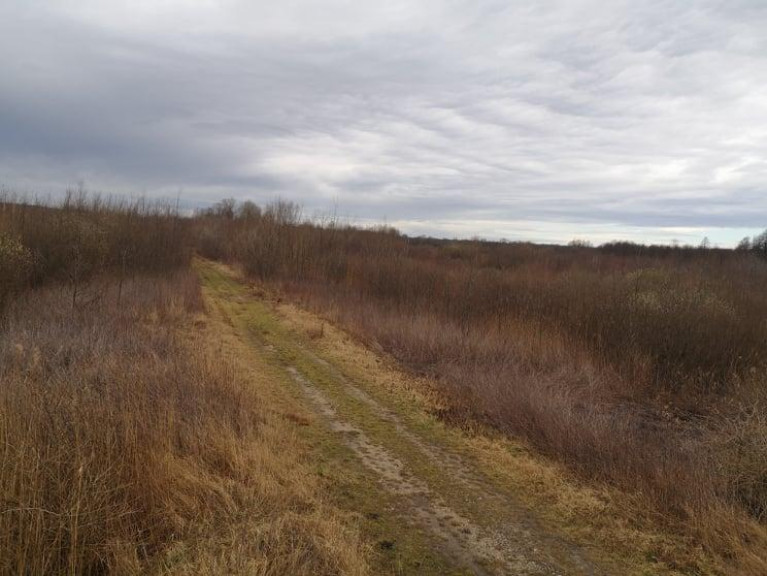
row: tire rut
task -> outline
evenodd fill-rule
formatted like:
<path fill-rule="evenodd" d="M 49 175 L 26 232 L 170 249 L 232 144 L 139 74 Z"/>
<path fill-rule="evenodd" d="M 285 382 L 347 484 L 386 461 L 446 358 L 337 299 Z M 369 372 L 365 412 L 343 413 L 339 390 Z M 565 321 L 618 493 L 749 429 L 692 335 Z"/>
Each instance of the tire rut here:
<path fill-rule="evenodd" d="M 292 366 L 288 366 L 287 371 L 303 392 L 316 412 L 353 452 L 365 467 L 374 473 L 385 490 L 399 498 L 411 521 L 435 537 L 442 552 L 453 561 L 479 575 L 506 574 L 536 576 L 550 576 L 566 574 L 542 552 L 547 542 L 537 542 L 534 529 L 522 514 L 511 523 L 504 523 L 504 530 L 490 530 L 480 526 L 451 507 L 422 480 L 408 470 L 406 465 L 388 449 L 372 441 L 363 430 L 343 419 L 323 391 Z M 303 351 L 313 360 L 329 370 L 334 378 L 343 385 L 345 391 L 372 409 L 376 416 L 392 423 L 398 434 L 413 444 L 457 481 L 474 500 L 485 500 L 484 506 L 509 508 L 510 502 L 501 495 L 490 491 L 460 458 L 423 441 L 407 429 L 396 414 L 383 406 L 362 390 L 353 385 L 332 365 L 308 351 Z M 578 554 L 574 554 L 573 563 L 581 574 L 595 574 L 588 563 Z"/>
<path fill-rule="evenodd" d="M 348 379 L 337 367 L 304 346 L 298 345 L 301 354 L 324 368 L 336 382 L 343 386 L 346 393 L 366 405 L 379 418 L 392 424 L 398 435 L 414 446 L 430 461 L 437 466 L 468 495 L 472 495 L 473 502 L 482 501 L 485 508 L 505 511 L 505 516 L 513 518 L 513 522 L 506 522 L 495 530 L 491 539 L 516 554 L 523 552 L 528 556 L 537 557 L 535 562 L 542 570 L 530 574 L 560 574 L 561 570 L 555 566 L 560 563 L 554 558 L 542 559 L 545 550 L 558 550 L 561 556 L 566 556 L 566 564 L 580 574 L 595 576 L 604 574 L 588 560 L 580 550 L 562 538 L 549 534 L 540 526 L 526 509 L 492 487 L 485 478 L 468 464 L 460 456 L 440 447 L 425 441 L 407 428 L 397 413 L 383 405 Z M 529 572 L 513 572 L 525 575 Z"/>
<path fill-rule="evenodd" d="M 376 474 L 380 482 L 387 491 L 405 500 L 406 507 L 412 516 L 412 520 L 438 538 L 440 547 L 447 557 L 469 569 L 476 575 L 490 576 L 497 573 L 497 567 L 510 574 L 550 574 L 534 562 L 520 557 L 509 558 L 502 552 L 503 543 L 483 535 L 479 527 L 453 510 L 431 491 L 426 483 L 408 472 L 403 462 L 385 448 L 371 441 L 364 431 L 341 419 L 327 397 L 292 366 L 286 369 L 299 385 L 317 412 L 326 419 L 331 429 L 342 437 L 345 445 L 349 447 L 366 467 Z"/>

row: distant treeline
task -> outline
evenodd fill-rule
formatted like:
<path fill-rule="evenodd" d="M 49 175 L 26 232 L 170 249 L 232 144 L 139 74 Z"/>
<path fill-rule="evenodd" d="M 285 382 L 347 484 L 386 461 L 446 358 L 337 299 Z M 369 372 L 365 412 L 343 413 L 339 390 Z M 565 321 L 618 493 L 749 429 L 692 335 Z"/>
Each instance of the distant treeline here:
<path fill-rule="evenodd" d="M 736 249 L 740 251 L 750 251 L 764 258 L 767 258 L 767 229 L 766 231 L 752 237 L 744 237 L 738 244 Z"/>

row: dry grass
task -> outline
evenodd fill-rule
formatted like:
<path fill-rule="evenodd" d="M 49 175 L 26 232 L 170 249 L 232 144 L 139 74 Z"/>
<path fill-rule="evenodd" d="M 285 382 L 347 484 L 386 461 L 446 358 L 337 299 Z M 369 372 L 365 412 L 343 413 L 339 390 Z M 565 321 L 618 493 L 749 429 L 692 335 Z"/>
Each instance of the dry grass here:
<path fill-rule="evenodd" d="M 716 573 L 707 554 L 687 538 L 665 531 L 642 500 L 636 497 L 628 500 L 625 492 L 600 484 L 580 482 L 559 462 L 543 457 L 526 443 L 498 432 L 473 420 L 467 422 L 469 429 L 452 426 L 443 418 L 435 421 L 430 415 L 449 414 L 450 409 L 433 378 L 418 376 L 398 368 L 396 361 L 367 346 L 336 325 L 328 323 L 323 341 L 315 341 L 318 351 L 358 382 L 371 382 L 368 392 L 415 409 L 419 425 L 436 433 L 474 461 L 479 468 L 505 488 L 513 488 L 515 494 L 540 516 L 551 521 L 556 530 L 565 530 L 573 540 L 592 550 L 598 542 L 598 555 L 619 557 L 624 573 L 638 574 L 687 572 L 705 574 Z M 285 301 L 277 305 L 281 319 L 293 330 L 309 338 L 318 323 L 318 315 Z"/>
<path fill-rule="evenodd" d="M 320 500 L 317 483 L 300 458 L 301 449 L 289 423 L 266 414 L 251 374 L 232 361 L 223 361 L 203 320 L 197 320 L 194 338 L 187 335 L 202 306 L 196 277 L 184 271 L 158 278 L 140 276 L 126 283 L 118 306 L 118 281 L 100 281 L 82 292 L 93 303 L 71 310 L 69 290 L 56 286 L 28 293 L 12 304 L 0 336 L 0 571 L 4 574 L 160 574 L 365 574 L 365 551 L 356 533 Z"/>
<path fill-rule="evenodd" d="M 766 428 L 761 407 L 753 407 L 742 415 L 710 416 L 706 421 L 680 419 L 676 413 L 623 400 L 613 389 L 615 375 L 597 368 L 585 358 L 569 356 L 566 348 L 544 337 L 540 346 L 537 335 L 518 328 L 516 338 L 500 339 L 493 330 L 465 339 L 459 326 L 431 317 L 412 317 L 405 323 L 400 315 L 368 305 L 332 307 L 311 297 L 307 301 L 361 337 L 392 352 L 400 361 L 435 380 L 445 405 L 439 415 L 461 426 L 478 420 L 512 436 L 527 440 L 539 451 L 562 462 L 580 476 L 619 487 L 637 498 L 626 499 L 627 516 L 648 517 L 657 527 L 692 536 L 730 566 L 730 570 L 759 575 L 767 569 L 764 552 L 767 541 L 763 520 Z M 687 554 L 678 553 L 676 562 Z"/>
<path fill-rule="evenodd" d="M 266 209 L 225 204 L 193 220 L 180 219 L 171 207 L 112 202 L 73 193 L 58 207 L 0 201 L 0 459 L 0 565 L 6 573 L 201 572 L 252 571 L 256 573 L 361 573 L 357 538 L 323 508 L 306 477 L 295 474 L 297 445 L 260 406 L 258 395 L 242 384 L 241 370 L 224 363 L 200 340 L 180 339 L 178 333 L 200 309 L 199 290 L 185 270 L 193 243 L 207 256 L 240 261 L 247 272 L 334 318 L 369 343 L 385 349 L 411 369 L 434 377 L 445 408 L 441 415 L 456 423 L 478 422 L 525 440 L 587 480 L 620 488 L 654 515 L 657 524 L 690 536 L 738 572 L 767 573 L 767 322 L 767 264 L 754 252 L 612 245 L 600 249 L 406 239 L 389 229 L 369 230 L 301 223 L 298 207 L 280 202 Z M 325 328 L 321 323 L 309 336 L 322 341 Z"/>
<path fill-rule="evenodd" d="M 382 347 L 416 372 L 433 375 L 448 406 L 442 415 L 459 423 L 475 420 L 525 440 L 587 479 L 616 486 L 638 498 L 662 526 L 689 535 L 730 564 L 731 569 L 756 574 L 767 572 L 767 530 L 765 522 L 767 472 L 765 410 L 767 367 L 767 295 L 761 288 L 767 281 L 767 264 L 754 253 L 616 244 L 601 248 L 544 246 L 403 239 L 391 230 L 371 231 L 300 223 L 295 212 L 276 206 L 262 213 L 239 217 L 235 206 L 226 214 L 214 211 L 197 218 L 197 233 L 210 255 L 240 261 L 246 271 L 335 319 L 372 345 Z"/>

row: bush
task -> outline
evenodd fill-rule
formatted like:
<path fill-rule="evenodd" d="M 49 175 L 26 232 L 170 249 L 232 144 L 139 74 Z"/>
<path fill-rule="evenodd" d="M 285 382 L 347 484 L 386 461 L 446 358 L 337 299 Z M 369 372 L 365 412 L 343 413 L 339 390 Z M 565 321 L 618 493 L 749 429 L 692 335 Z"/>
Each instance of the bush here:
<path fill-rule="evenodd" d="M 34 263 L 32 252 L 21 244 L 18 240 L 6 235 L 0 234 L 0 311 L 2 311 L 8 300 L 28 283 L 32 274 Z"/>
<path fill-rule="evenodd" d="M 28 204 L 15 198 L 0 199 L 0 263 L 3 273 L 0 283 L 0 305 L 23 285 L 36 286 L 55 281 L 68 283 L 72 292 L 72 302 L 76 303 L 79 286 L 94 276 L 105 272 L 123 276 L 140 272 L 162 272 L 175 269 L 188 263 L 191 255 L 191 243 L 188 239 L 188 223 L 166 205 L 142 202 L 103 201 L 99 196 L 69 195 L 59 205 Z"/>

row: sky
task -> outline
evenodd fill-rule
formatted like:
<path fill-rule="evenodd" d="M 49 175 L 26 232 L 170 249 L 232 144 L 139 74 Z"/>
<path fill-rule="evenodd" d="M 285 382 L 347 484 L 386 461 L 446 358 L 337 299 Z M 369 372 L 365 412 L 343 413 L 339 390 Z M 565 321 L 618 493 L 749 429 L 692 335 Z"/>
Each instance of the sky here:
<path fill-rule="evenodd" d="M 763 0 L 526 1 L 504 0 L 182 0 L 1 0 L 0 7 L 0 184 L 5 190 L 51 196 L 79 183 L 91 190 L 134 196 L 180 198 L 185 207 L 202 207 L 227 197 L 264 203 L 280 198 L 300 202 L 306 215 L 332 214 L 361 224 L 386 222 L 409 234 L 555 242 L 578 238 L 598 243 L 614 239 L 698 244 L 704 236 L 726 247 L 767 227 L 767 3 Z"/>

